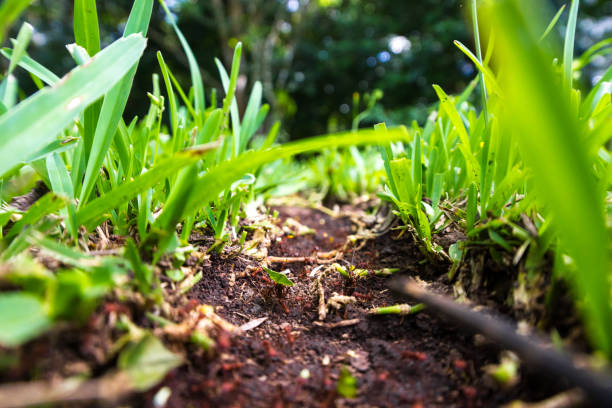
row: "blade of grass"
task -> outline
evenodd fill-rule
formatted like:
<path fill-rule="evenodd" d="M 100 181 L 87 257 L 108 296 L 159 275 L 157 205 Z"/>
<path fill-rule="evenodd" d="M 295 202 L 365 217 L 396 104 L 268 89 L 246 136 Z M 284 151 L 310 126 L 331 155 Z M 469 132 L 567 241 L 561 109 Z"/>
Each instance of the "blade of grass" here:
<path fill-rule="evenodd" d="M 95 0 L 74 0 L 74 13 L 73 20 L 75 40 L 77 44 L 85 48 L 89 55 L 93 56 L 100 51 L 100 39 L 97 12 Z"/>
<path fill-rule="evenodd" d="M 3 142 L 0 146 L 0 176 L 20 162 L 28 158 L 32 150 L 32 146 L 42 146 L 50 143 L 79 113 L 105 93 L 133 66 L 144 50 L 147 41 L 140 35 L 133 35 L 129 37 L 118 40 L 96 55 L 87 66 L 74 68 L 55 88 L 45 88 L 21 103 L 0 118 L 0 132 L 3 136 Z"/>
<path fill-rule="evenodd" d="M 610 305 L 610 270 L 609 237 L 604 219 L 603 194 L 597 187 L 578 123 L 569 102 L 569 94 L 565 88 L 560 89 L 551 65 L 553 56 L 540 46 L 538 41 L 540 22 L 534 15 L 536 10 L 516 0 L 503 0 L 490 6 L 489 13 L 490 24 L 498 30 L 498 58 L 506 73 L 505 91 L 507 95 L 508 121 L 514 125 L 524 158 L 533 171 L 540 199 L 547 203 L 554 217 L 553 224 L 558 232 L 562 246 L 574 260 L 578 274 L 571 279 L 580 298 L 584 303 L 584 315 L 590 339 L 608 356 L 612 356 L 612 309 Z M 573 5 L 573 20 L 577 12 L 577 1 Z"/>
<path fill-rule="evenodd" d="M 15 43 L 13 48 L 13 52 L 10 59 L 10 63 L 8 73 L 10 75 L 18 64 L 25 54 L 28 45 L 33 33 L 33 28 L 29 23 L 24 23 L 20 29 Z"/>
<path fill-rule="evenodd" d="M 433 85 L 435 91 L 440 101 L 440 104 L 442 108 L 446 113 L 451 121 L 460 139 L 459 148 L 463 154 L 467 167 L 468 176 L 477 179 L 479 171 L 478 168 L 478 164 L 471 150 L 469 136 L 459 113 L 455 105 L 450 100 L 447 94 L 437 85 Z"/>
<path fill-rule="evenodd" d="M 171 129 L 173 137 L 176 137 L 176 134 L 178 126 L 178 114 L 177 103 L 173 88 L 172 83 L 169 76 L 169 70 L 160 51 L 157 52 L 157 57 L 162 73 L 162 75 L 168 96 L 169 109 L 170 115 Z"/>
<path fill-rule="evenodd" d="M 481 49 L 479 29 L 478 20 L 478 13 L 477 0 L 472 0 L 472 20 L 474 36 L 475 44 L 477 54 L 478 61 L 482 64 L 482 53 Z M 485 119 L 485 123 L 488 123 L 488 114 L 487 91 L 485 82 L 484 73 L 481 71 L 479 75 L 480 77 L 482 107 L 484 114 Z"/>
<path fill-rule="evenodd" d="M 52 72 L 28 56 L 24 54 L 19 60 L 18 66 L 22 67 L 24 69 L 28 72 L 34 75 L 40 79 L 48 85 L 53 85 L 60 81 L 60 78 Z M 0 52 L 4 57 L 10 60 L 13 54 L 13 50 L 9 48 L 3 48 Z"/>
<path fill-rule="evenodd" d="M 544 40 L 549 34 L 555 26 L 566 7 L 566 4 L 563 4 L 559 10 L 557 12 L 539 39 L 540 42 Z"/>
<path fill-rule="evenodd" d="M 215 59 L 221 78 L 223 86 L 226 92 L 226 97 L 225 97 L 222 109 L 225 117 L 227 117 L 228 113 L 231 113 L 233 138 L 232 142 L 233 148 L 232 153 L 232 157 L 236 157 L 239 152 L 240 140 L 240 121 L 237 103 L 234 98 L 235 94 L 235 90 L 239 72 L 242 49 L 242 43 L 238 42 L 234 50 L 234 54 L 232 63 L 231 72 L 229 78 L 222 64 L 218 59 Z"/>
<path fill-rule="evenodd" d="M 79 209 L 77 213 L 77 219 L 80 224 L 88 226 L 94 221 L 106 213 L 128 201 L 174 174 L 183 167 L 196 162 L 201 158 L 203 154 L 217 146 L 217 145 L 203 145 L 196 149 L 179 153 L 172 157 L 161 162 L 149 170 L 136 177 L 131 181 L 125 183 L 103 196 L 93 200 L 85 206 Z"/>
<path fill-rule="evenodd" d="M 52 193 L 48 193 L 37 201 L 29 208 L 27 212 L 23 214 L 22 218 L 14 224 L 6 235 L 5 239 L 9 240 L 13 238 L 25 228 L 36 223 L 46 215 L 57 211 L 65 206 L 67 202 L 65 197 Z"/>
<path fill-rule="evenodd" d="M 124 76 L 108 93 L 104 98 L 97 123 L 90 155 L 87 165 L 83 182 L 83 187 L 80 193 L 79 207 L 85 204 L 95 184 L 99 170 L 116 133 L 131 90 L 132 84 L 137 68 L 137 59 L 131 68 Z M 137 0 L 134 4 L 124 32 L 124 38 L 134 35 L 146 35 L 153 6 L 153 0 Z"/>
<path fill-rule="evenodd" d="M 577 18 L 579 6 L 579 0 L 572 0 L 566 31 L 563 56 L 563 74 L 564 83 L 568 91 L 572 89 L 573 75 L 573 63 L 574 47 Z"/>
<path fill-rule="evenodd" d="M 75 41 L 77 45 L 83 48 L 90 57 L 96 55 L 100 50 L 100 39 L 97 12 L 95 0 L 75 0 L 73 21 Z M 102 101 L 97 101 L 85 109 L 83 120 L 83 136 L 85 160 L 88 161 L 92 146 L 98 119 L 102 105 Z"/>
<path fill-rule="evenodd" d="M 0 6 L 0 45 L 4 40 L 4 36 L 7 30 L 23 11 L 33 0 L 4 0 Z"/>
<path fill-rule="evenodd" d="M 186 55 L 188 60 L 194 93 L 196 117 L 195 118 L 197 127 L 201 130 L 202 124 L 203 114 L 205 110 L 204 87 L 199 67 L 196 59 L 186 39 L 176 24 L 172 15 L 168 9 L 164 1 L 160 0 L 160 3 L 166 14 L 173 28 L 177 35 Z"/>
<path fill-rule="evenodd" d="M 67 210 L 62 210 L 66 219 L 66 224 L 74 242 L 77 242 L 78 236 L 76 221 L 75 217 L 74 192 L 72 182 L 69 174 L 64 163 L 58 153 L 54 153 L 47 156 L 46 163 L 52 189 L 54 192 L 62 194 L 68 197 L 69 201 L 67 206 Z"/>
<path fill-rule="evenodd" d="M 361 130 L 357 132 L 349 132 L 317 137 L 302 141 L 289 143 L 282 146 L 274 147 L 264 151 L 253 151 L 242 154 L 237 158 L 225 161 L 202 176 L 195 180 L 195 185 L 185 207 L 183 217 L 195 214 L 200 209 L 208 203 L 217 198 L 220 193 L 230 187 L 232 183 L 247 173 L 251 172 L 263 165 L 280 159 L 290 157 L 302 153 L 333 147 L 346 147 L 354 145 L 377 144 L 384 144 L 395 141 L 406 140 L 407 134 L 401 127 L 383 132 L 372 130 Z"/>

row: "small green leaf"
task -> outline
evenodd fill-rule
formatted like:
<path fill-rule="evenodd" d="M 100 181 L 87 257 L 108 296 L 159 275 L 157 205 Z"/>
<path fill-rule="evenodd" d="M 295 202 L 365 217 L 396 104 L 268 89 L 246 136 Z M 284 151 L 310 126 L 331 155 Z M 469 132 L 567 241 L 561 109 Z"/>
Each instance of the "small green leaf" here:
<path fill-rule="evenodd" d="M 463 254 L 463 249 L 462 247 L 463 241 L 459 241 L 454 243 L 449 247 L 449 256 L 453 263 L 456 263 L 461 261 Z"/>
<path fill-rule="evenodd" d="M 143 391 L 152 387 L 161 381 L 169 371 L 177 367 L 183 363 L 182 358 L 166 349 L 159 339 L 150 334 L 148 334 L 136 343 L 131 345 L 120 354 L 118 361 L 119 368 L 128 374 L 135 389 Z"/>
<path fill-rule="evenodd" d="M 355 398 L 357 395 L 357 381 L 355 377 L 353 377 L 349 370 L 346 366 L 342 366 L 338 380 L 337 389 L 338 394 L 346 398 Z"/>
<path fill-rule="evenodd" d="M 51 323 L 44 311 L 42 303 L 39 299 L 31 295 L 23 293 L 12 292 L 12 293 L 0 293 L 0 317 L 0 344 L 6 347 L 14 347 L 26 342 L 34 338 L 49 328 Z"/>
<path fill-rule="evenodd" d="M 276 283 L 284 286 L 288 286 L 289 287 L 294 286 L 294 283 L 283 274 L 272 270 L 264 266 L 261 267 L 267 272 L 267 273 L 270 278 Z"/>
<path fill-rule="evenodd" d="M 503 248 L 510 252 L 512 251 L 512 249 L 508 242 L 498 233 L 492 229 L 488 229 L 489 236 L 492 241 L 499 245 Z"/>

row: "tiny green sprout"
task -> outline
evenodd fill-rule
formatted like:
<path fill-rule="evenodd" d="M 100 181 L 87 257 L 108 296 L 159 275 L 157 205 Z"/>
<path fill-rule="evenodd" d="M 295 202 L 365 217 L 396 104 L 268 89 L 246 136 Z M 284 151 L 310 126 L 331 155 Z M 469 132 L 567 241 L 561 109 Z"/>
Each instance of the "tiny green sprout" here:
<path fill-rule="evenodd" d="M 338 272 L 345 277 L 351 279 L 349 278 L 356 277 L 365 277 L 369 274 L 369 270 L 356 268 L 355 267 L 351 265 L 348 269 L 337 263 L 332 264 L 332 265 L 337 272 Z"/>
<path fill-rule="evenodd" d="M 377 276 L 389 276 L 395 273 L 400 271 L 400 268 L 385 268 L 381 269 L 375 270 L 372 272 Z"/>
<path fill-rule="evenodd" d="M 340 373 L 337 386 L 337 390 L 338 394 L 346 398 L 355 398 L 357 395 L 357 382 L 356 378 L 352 375 L 347 367 L 343 366 Z"/>
<path fill-rule="evenodd" d="M 390 314 L 403 315 L 401 316 L 415 314 L 425 309 L 425 305 L 421 303 L 414 305 L 402 304 L 398 304 L 390 306 L 382 307 L 377 307 L 372 309 L 368 311 L 368 314 L 373 315 L 386 315 Z"/>
<path fill-rule="evenodd" d="M 510 352 L 503 352 L 498 365 L 491 365 L 486 367 L 487 372 L 497 383 L 503 387 L 511 387 L 519 381 L 519 376 L 518 372 L 519 366 L 519 361 L 517 356 Z"/>
<path fill-rule="evenodd" d="M 261 267 L 267 272 L 267 273 L 270 278 L 277 284 L 290 287 L 295 285 L 294 284 L 294 283 L 282 273 L 274 271 L 264 266 Z"/>
<path fill-rule="evenodd" d="M 151 101 L 154 106 L 163 110 L 164 107 L 163 96 L 160 96 L 159 98 L 149 92 L 147 92 L 147 95 Z"/>
<path fill-rule="evenodd" d="M 190 339 L 192 343 L 193 343 L 200 347 L 205 351 L 209 351 L 213 349 L 215 345 L 214 341 L 208 336 L 201 331 L 195 330 L 192 334 Z"/>
<path fill-rule="evenodd" d="M 243 230 L 241 234 L 241 235 L 239 243 L 240 247 L 243 248 L 248 234 L 249 233 L 245 230 Z"/>

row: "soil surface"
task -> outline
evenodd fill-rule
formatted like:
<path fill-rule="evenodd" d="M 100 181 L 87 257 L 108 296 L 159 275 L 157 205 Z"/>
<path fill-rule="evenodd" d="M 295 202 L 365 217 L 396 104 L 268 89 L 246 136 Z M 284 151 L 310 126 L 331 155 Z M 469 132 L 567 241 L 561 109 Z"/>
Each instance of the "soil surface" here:
<path fill-rule="evenodd" d="M 371 274 L 362 278 L 347 278 L 326 264 L 320 265 L 313 259 L 308 262 L 273 263 L 269 266 L 276 271 L 287 270 L 287 275 L 296 285 L 283 289 L 273 284 L 252 259 L 242 257 L 228 258 L 215 256 L 203 271 L 203 278 L 188 295 L 192 298 L 215 307 L 218 314 L 237 326 L 263 318 L 264 322 L 231 341 L 217 357 L 210 359 L 196 354 L 165 383 L 174 391 L 168 402 L 169 407 L 477 407 L 497 406 L 515 399 L 540 400 L 564 388 L 554 380 L 523 371 L 520 384 L 503 391 L 486 373 L 487 365 L 499 363 L 500 350 L 465 333 L 451 323 L 425 313 L 405 316 L 368 316 L 367 311 L 375 307 L 406 303 L 386 289 L 387 278 Z M 444 283 L 449 264 L 433 265 L 425 259 L 412 239 L 395 230 L 388 230 L 361 246 L 344 248 L 343 257 L 336 262 L 349 270 L 351 265 L 371 271 L 383 268 L 399 268 L 399 273 L 424 279 L 437 292 L 449 292 L 449 287 Z M 291 219 L 313 230 L 302 235 L 286 233 L 275 240 L 269 248 L 269 257 L 315 257 L 317 253 L 342 250 L 349 236 L 358 231 L 350 216 L 336 216 L 309 208 L 279 207 L 279 225 Z M 354 301 L 337 309 L 329 308 L 323 322 L 319 313 L 320 281 L 326 300 L 333 296 L 352 296 Z M 356 381 L 357 396 L 346 399 L 337 393 L 337 386 L 342 369 L 349 372 Z"/>
<path fill-rule="evenodd" d="M 120 406 L 185 408 L 197 407 L 493 407 L 516 400 L 538 401 L 568 388 L 554 376 L 543 376 L 521 369 L 519 383 L 503 389 L 490 378 L 487 367 L 499 363 L 502 350 L 425 311 L 408 315 L 372 315 L 368 313 L 372 308 L 407 303 L 387 289 L 388 277 L 375 273 L 384 268 L 396 268 L 394 275 L 412 276 L 432 291 L 452 295 L 452 289 L 446 278 L 450 263 L 427 259 L 407 231 L 397 228 L 383 216 L 367 215 L 364 208 L 353 206 L 335 210 L 277 206 L 278 217 L 261 219 L 258 227 L 251 228 L 245 248 L 227 248 L 220 254 L 214 251 L 204 254 L 212 244 L 205 234 L 192 234 L 193 246 L 201 245 L 200 256 L 203 262 L 187 259 L 184 266 L 194 273 L 202 272 L 202 279 L 184 296 L 170 295 L 165 304 L 177 323 L 192 310 L 206 304 L 239 331 L 215 330 L 215 349 L 207 352 L 194 344 L 172 338 L 146 316 L 143 298 L 117 292 L 103 303 L 84 326 L 61 326 L 17 350 L 14 357 L 19 364 L 0 374 L 0 383 L 36 380 L 55 380 L 83 374 L 93 379 L 103 376 L 117 366 L 113 346 L 123 333 L 116 329 L 117 320 L 123 313 L 139 326 L 156 332 L 170 349 L 183 355 L 186 363 L 170 372 L 161 384 L 146 393 L 134 395 Z M 280 286 L 272 281 L 260 265 L 285 274 L 294 284 L 290 287 Z M 446 247 L 459 238 L 451 231 L 438 239 Z M 156 403 L 162 389 L 171 391 L 165 405 Z M 118 406 L 113 402 L 77 406 Z M 173 287 L 164 276 L 164 288 Z M 345 397 L 353 390 L 357 393 L 351 398 Z"/>

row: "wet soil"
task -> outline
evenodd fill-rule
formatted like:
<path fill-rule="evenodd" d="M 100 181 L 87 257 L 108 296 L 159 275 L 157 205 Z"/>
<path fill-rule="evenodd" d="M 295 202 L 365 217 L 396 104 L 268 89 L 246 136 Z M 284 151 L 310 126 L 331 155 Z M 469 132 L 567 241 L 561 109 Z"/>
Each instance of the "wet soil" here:
<path fill-rule="evenodd" d="M 355 239 L 355 234 L 363 233 L 373 216 L 354 206 L 336 212 L 297 207 L 277 207 L 278 217 L 273 221 L 280 229 L 266 245 L 267 252 L 262 260 L 239 250 L 226 250 L 221 254 L 211 251 L 205 262 L 186 262 L 187 266 L 202 274 L 202 279 L 184 296 L 168 301 L 177 316 L 187 315 L 189 310 L 203 304 L 213 306 L 216 313 L 236 327 L 266 319 L 235 336 L 221 331 L 216 333 L 214 351 L 208 352 L 193 344 L 164 339 L 168 347 L 184 356 L 186 363 L 168 374 L 163 382 L 148 392 L 134 395 L 121 406 L 145 407 L 162 406 L 175 408 L 208 407 L 493 407 L 515 400 L 538 401 L 568 388 L 555 376 L 545 376 L 520 368 L 520 383 L 508 388 L 499 387 L 487 374 L 487 366 L 499 363 L 501 350 L 496 346 L 463 331 L 453 323 L 426 312 L 405 316 L 367 314 L 372 308 L 408 302 L 387 289 L 388 278 L 372 273 L 383 268 L 397 268 L 395 275 L 412 276 L 437 293 L 453 295 L 453 288 L 447 277 L 450 263 L 428 259 L 406 231 L 387 227 L 366 239 Z M 100 377 L 116 366 L 116 357 L 110 357 L 112 346 L 122 334 L 116 327 L 117 315 L 126 314 L 139 326 L 155 330 L 160 329 L 146 317 L 141 299 L 114 293 L 82 327 L 60 327 L 19 349 L 14 357 L 20 364 L 0 374 L 0 383 L 35 379 L 52 380 L 77 375 Z M 295 284 L 291 287 L 276 286 L 260 266 L 266 259 L 276 261 L 267 265 L 273 270 L 285 273 Z M 337 385 L 342 378 L 354 378 L 356 395 L 350 399 L 339 394 Z M 331 266 L 333 261 L 349 272 L 354 267 L 370 271 L 365 277 L 345 277 Z M 348 300 L 347 304 L 325 308 L 325 316 L 321 315 L 320 300 L 321 290 L 326 303 L 331 298 Z M 163 386 L 171 391 L 166 405 L 155 405 L 155 397 Z M 445 248 L 458 239 L 456 231 L 437 237 Z M 193 244 L 210 245 L 203 235 Z M 502 304 L 491 301 L 498 311 L 505 311 Z M 99 406 L 90 402 L 82 406 Z"/>
<path fill-rule="evenodd" d="M 218 314 L 237 326 L 265 317 L 265 322 L 231 341 L 214 360 L 197 353 L 165 383 L 172 391 L 168 407 L 433 407 L 482 407 L 497 406 L 515 399 L 539 400 L 563 389 L 564 384 L 523 371 L 520 384 L 506 390 L 501 389 L 486 374 L 485 366 L 498 363 L 500 350 L 494 345 L 476 341 L 451 323 L 425 313 L 406 316 L 369 316 L 366 311 L 374 307 L 405 303 L 386 288 L 387 277 L 370 276 L 350 279 L 334 271 L 328 271 L 322 278 L 316 263 L 301 262 L 269 265 L 276 271 L 285 270 L 296 286 L 281 289 L 273 285 L 252 260 L 243 257 L 229 258 L 213 257 L 209 266 L 203 269 L 204 277 L 188 295 L 199 302 L 214 305 Z M 444 277 L 449 265 L 428 263 L 411 238 L 396 231 L 390 230 L 360 247 L 347 249 L 339 263 L 348 268 L 351 264 L 363 269 L 398 268 L 399 272 L 428 281 L 434 290 L 445 293 L 451 291 Z M 318 252 L 341 250 L 348 236 L 356 232 L 356 226 L 349 217 L 333 217 L 323 212 L 306 208 L 278 207 L 280 225 L 290 218 L 312 229 L 314 233 L 301 235 L 285 234 L 272 243 L 268 255 L 279 257 L 313 256 Z M 335 295 L 354 297 L 355 303 L 329 310 L 324 322 L 320 322 L 318 307 L 319 302 L 318 279 L 322 282 L 326 300 Z M 338 394 L 337 387 L 341 370 L 347 370 L 356 381 L 357 395 L 353 398 L 345 398 Z M 350 326 L 339 326 L 347 321 Z"/>

